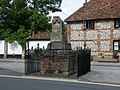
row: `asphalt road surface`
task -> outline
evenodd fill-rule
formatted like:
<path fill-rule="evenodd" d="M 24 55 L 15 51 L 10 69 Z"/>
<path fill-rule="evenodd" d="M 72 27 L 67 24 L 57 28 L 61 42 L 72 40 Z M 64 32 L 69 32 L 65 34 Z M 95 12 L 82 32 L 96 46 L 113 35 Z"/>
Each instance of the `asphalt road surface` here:
<path fill-rule="evenodd" d="M 95 85 L 85 84 L 75 83 L 65 82 L 55 81 L 41 80 L 25 79 L 14 78 L 8 77 L 0 77 L 0 90 L 120 90 L 120 88 L 118 87 L 103 86 L 99 85 Z"/>

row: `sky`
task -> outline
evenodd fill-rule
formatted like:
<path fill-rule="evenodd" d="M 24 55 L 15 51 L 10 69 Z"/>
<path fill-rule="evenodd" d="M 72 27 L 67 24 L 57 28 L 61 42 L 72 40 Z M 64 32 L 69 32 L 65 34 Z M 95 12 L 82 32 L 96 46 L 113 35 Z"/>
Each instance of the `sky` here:
<path fill-rule="evenodd" d="M 60 17 L 63 21 L 69 16 L 72 14 L 78 9 L 83 6 L 83 3 L 85 3 L 85 0 L 63 0 L 61 6 L 62 12 L 50 13 L 50 16 L 60 16 Z"/>

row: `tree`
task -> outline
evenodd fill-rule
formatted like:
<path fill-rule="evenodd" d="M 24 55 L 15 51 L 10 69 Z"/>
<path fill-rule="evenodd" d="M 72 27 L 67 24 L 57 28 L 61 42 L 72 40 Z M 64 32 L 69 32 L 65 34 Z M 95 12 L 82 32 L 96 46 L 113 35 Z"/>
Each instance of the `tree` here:
<path fill-rule="evenodd" d="M 47 30 L 50 26 L 49 22 L 51 18 L 50 18 L 49 14 L 51 10 L 52 12 L 61 11 L 61 9 L 60 8 L 62 0 L 0 0 L 0 34 L 1 32 L 0 38 L 4 39 L 6 41 L 12 43 L 12 42 L 17 41 L 23 48 L 25 45 L 25 43 L 30 34 L 34 31 L 43 31 Z"/>

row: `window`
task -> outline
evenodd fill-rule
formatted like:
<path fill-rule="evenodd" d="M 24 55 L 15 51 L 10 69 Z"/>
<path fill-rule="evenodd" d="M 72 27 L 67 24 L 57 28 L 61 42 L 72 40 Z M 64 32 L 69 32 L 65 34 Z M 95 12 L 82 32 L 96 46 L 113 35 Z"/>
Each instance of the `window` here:
<path fill-rule="evenodd" d="M 120 28 L 120 19 L 115 19 L 115 28 Z"/>
<path fill-rule="evenodd" d="M 89 21 L 85 21 L 85 29 L 94 29 L 94 21 L 92 20 L 87 20 Z"/>
<path fill-rule="evenodd" d="M 113 50 L 115 50 L 120 51 L 120 40 L 118 41 L 113 41 Z"/>

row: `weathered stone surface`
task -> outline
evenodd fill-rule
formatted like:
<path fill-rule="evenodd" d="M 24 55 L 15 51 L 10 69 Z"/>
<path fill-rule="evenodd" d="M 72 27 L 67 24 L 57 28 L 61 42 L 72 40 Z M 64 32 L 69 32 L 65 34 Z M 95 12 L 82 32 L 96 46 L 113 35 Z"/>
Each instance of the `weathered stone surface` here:
<path fill-rule="evenodd" d="M 82 31 L 77 31 L 73 30 L 75 31 L 71 31 L 71 40 L 84 40 L 84 32 Z"/>
<path fill-rule="evenodd" d="M 97 34 L 98 36 L 98 31 L 96 30 L 87 30 L 86 33 L 86 40 L 97 40 L 98 39 Z"/>
<path fill-rule="evenodd" d="M 50 53 L 47 54 L 45 53 L 41 62 L 41 65 L 40 70 L 41 68 L 40 72 L 42 76 L 43 75 L 50 74 L 54 76 L 54 75 L 58 75 L 67 76 L 71 74 L 74 74 L 75 73 L 76 65 L 75 56 L 75 52 L 74 52 L 71 50 L 53 50 L 50 52 L 49 50 L 45 51 Z"/>
<path fill-rule="evenodd" d="M 54 50 L 52 49 L 57 50 L 63 50 L 68 49 L 66 50 L 71 50 L 71 44 L 66 42 L 51 42 L 50 44 L 49 42 L 47 49 L 51 49 Z"/>
<path fill-rule="evenodd" d="M 109 30 L 99 30 L 100 34 L 100 39 L 110 39 L 110 37 L 111 31 Z"/>
<path fill-rule="evenodd" d="M 100 44 L 101 51 L 110 51 L 110 41 L 109 40 L 107 41 L 101 41 Z"/>
<path fill-rule="evenodd" d="M 96 52 L 91 52 L 91 55 L 98 55 L 98 54 L 97 50 Z"/>
<path fill-rule="evenodd" d="M 114 30 L 113 33 L 113 38 L 119 38 L 120 40 L 120 30 Z"/>
<path fill-rule="evenodd" d="M 110 20 L 98 20 L 96 24 L 97 29 L 110 29 L 111 28 L 111 24 Z"/>
<path fill-rule="evenodd" d="M 86 46 L 89 48 L 91 48 L 91 51 L 97 51 L 98 48 L 97 41 L 93 41 L 95 40 L 91 41 L 86 41 Z"/>
<path fill-rule="evenodd" d="M 73 30 L 75 29 L 71 30 L 71 28 L 69 33 L 70 35 L 70 41 L 72 49 L 76 50 L 78 46 L 79 47 L 83 47 L 83 49 L 85 44 L 87 48 L 88 47 L 91 48 L 92 52 L 92 54 L 95 54 L 96 56 L 96 52 L 98 53 L 103 52 L 107 54 L 105 55 L 107 55 L 112 52 L 113 46 L 113 40 L 119 40 L 120 38 L 120 31 L 119 29 L 115 29 L 114 26 L 114 21 L 112 20 L 105 20 L 101 21 L 97 20 L 95 23 L 95 29 L 93 30 L 86 30 L 84 31 L 83 29 L 79 30 Z M 72 24 L 73 23 L 69 24 L 72 25 Z"/>
<path fill-rule="evenodd" d="M 71 40 L 70 44 L 71 42 L 72 50 L 76 50 L 76 49 L 81 47 L 84 48 L 84 41 L 76 41 L 72 42 Z"/>
<path fill-rule="evenodd" d="M 57 42 L 62 41 L 67 41 L 66 30 L 65 32 L 64 24 L 60 17 L 56 16 L 54 18 L 53 16 L 52 25 L 52 32 L 50 36 L 50 41 L 52 42 L 56 42 L 59 41 Z"/>
<path fill-rule="evenodd" d="M 41 63 L 41 65 L 40 69 L 41 75 L 44 75 L 49 74 L 53 76 L 56 75 L 67 76 L 71 74 L 74 74 L 75 72 L 76 67 L 75 62 L 76 62 L 75 59 L 75 52 L 71 50 L 71 44 L 67 42 L 66 32 L 65 31 L 63 25 L 63 21 L 58 17 L 54 17 L 52 23 L 52 33 L 50 38 L 51 40 L 49 41 L 51 41 L 48 45 L 46 50 L 42 53 L 43 55 Z"/>
<path fill-rule="evenodd" d="M 70 43 L 67 42 L 67 36 L 66 32 L 64 28 L 64 24 L 62 20 L 61 21 L 60 17 L 56 16 L 54 18 L 53 16 L 52 25 L 52 32 L 50 38 L 51 43 L 49 43 L 47 49 L 51 49 L 58 50 L 63 49 L 61 50 L 65 49 L 63 50 L 68 49 L 69 49 L 70 51 L 71 47 Z"/>
<path fill-rule="evenodd" d="M 71 30 L 81 30 L 83 27 L 83 23 L 81 22 L 77 23 L 73 23 L 70 27 Z"/>

